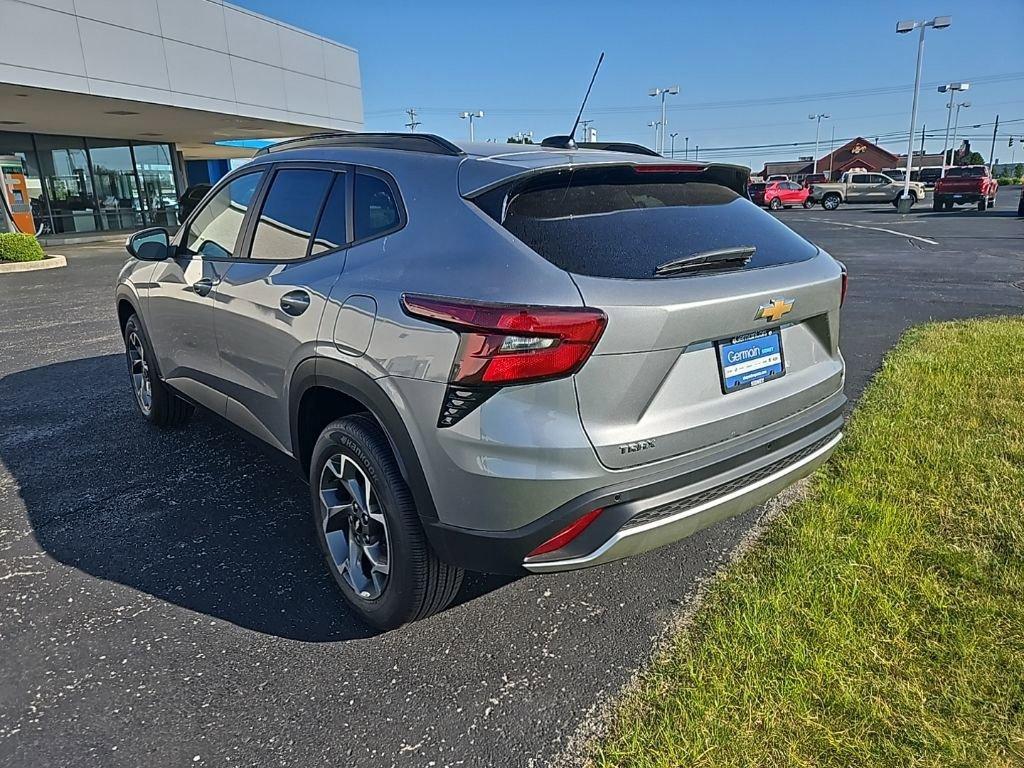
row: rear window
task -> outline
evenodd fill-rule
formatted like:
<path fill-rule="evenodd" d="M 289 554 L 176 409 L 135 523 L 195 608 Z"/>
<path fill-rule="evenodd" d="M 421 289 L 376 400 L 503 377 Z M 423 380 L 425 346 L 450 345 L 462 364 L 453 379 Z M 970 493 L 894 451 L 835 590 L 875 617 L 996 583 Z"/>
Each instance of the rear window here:
<path fill-rule="evenodd" d="M 961 177 L 976 178 L 985 176 L 985 169 L 976 167 L 955 167 L 949 168 L 946 172 L 946 177 Z"/>
<path fill-rule="evenodd" d="M 753 183 L 748 186 L 748 190 L 752 193 L 759 192 L 763 192 L 766 188 L 768 184 L 762 183 Z"/>
<path fill-rule="evenodd" d="M 746 265 L 733 263 L 727 269 L 753 269 L 805 260 L 814 256 L 818 249 L 731 189 L 711 181 L 698 172 L 640 173 L 629 167 L 579 169 L 548 174 L 509 194 L 502 223 L 508 231 L 551 263 L 569 272 L 596 277 L 636 279 L 653 278 L 659 265 L 723 249 L 752 247 L 756 249 Z M 681 276 L 709 273 L 697 270 L 672 275 Z"/>

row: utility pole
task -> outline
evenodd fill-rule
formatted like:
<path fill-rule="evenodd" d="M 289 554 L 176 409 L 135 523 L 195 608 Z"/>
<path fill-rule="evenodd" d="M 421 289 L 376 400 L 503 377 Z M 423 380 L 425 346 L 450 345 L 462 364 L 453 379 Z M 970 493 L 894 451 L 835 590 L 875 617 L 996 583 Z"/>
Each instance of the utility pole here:
<path fill-rule="evenodd" d="M 996 116 L 991 145 L 990 151 L 989 164 L 990 168 L 993 164 L 994 160 L 994 151 L 999 122 L 999 115 L 997 114 Z"/>
<path fill-rule="evenodd" d="M 409 117 L 409 122 L 404 125 L 409 128 L 410 132 L 415 132 L 416 128 L 422 123 L 416 120 L 417 112 L 416 108 L 410 108 L 405 111 Z"/>
<path fill-rule="evenodd" d="M 922 168 L 923 166 L 923 157 L 925 153 L 925 140 L 926 126 L 922 124 L 921 139 L 921 148 L 920 153 L 922 157 Z"/>
<path fill-rule="evenodd" d="M 912 154 L 918 107 L 918 102 L 923 60 L 925 32 L 928 27 L 939 29 L 949 28 L 952 18 L 948 16 L 934 17 L 931 21 L 921 21 L 911 20 L 898 22 L 896 28 L 898 34 L 908 33 L 916 29 L 920 30 L 917 54 L 915 82 L 914 86 L 911 119 L 908 142 L 907 165 L 905 171 L 904 189 L 898 201 L 898 210 L 902 213 L 908 213 L 912 204 L 909 191 L 912 166 Z"/>
<path fill-rule="evenodd" d="M 580 125 L 582 132 L 583 141 L 586 142 L 588 135 L 588 127 L 594 120 L 581 120 Z"/>
<path fill-rule="evenodd" d="M 828 181 L 832 181 L 833 177 L 834 155 L 835 126 L 835 124 L 832 124 L 832 129 L 830 143 L 829 172 Z"/>

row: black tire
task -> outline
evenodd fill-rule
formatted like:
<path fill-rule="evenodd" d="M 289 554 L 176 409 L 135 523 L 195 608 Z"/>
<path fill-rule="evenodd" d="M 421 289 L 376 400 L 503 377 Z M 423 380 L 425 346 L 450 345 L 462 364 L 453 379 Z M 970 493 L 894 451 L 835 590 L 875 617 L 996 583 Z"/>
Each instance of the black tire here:
<path fill-rule="evenodd" d="M 943 204 L 943 208 L 948 211 L 953 210 L 954 206 L 954 202 L 952 201 L 945 201 Z"/>
<path fill-rule="evenodd" d="M 943 210 L 943 204 L 939 199 L 933 200 L 932 211 L 939 211 Z"/>
<path fill-rule="evenodd" d="M 154 425 L 161 427 L 176 427 L 185 423 L 194 412 L 194 406 L 181 398 L 161 381 L 152 362 L 155 358 L 151 345 L 137 316 L 134 314 L 129 317 L 124 330 L 124 337 L 130 384 L 132 388 L 133 399 L 141 415 Z M 144 381 L 148 381 L 148 399 L 141 393 L 136 384 L 135 375 L 141 376 Z M 139 346 L 144 354 L 141 362 L 137 357 Z"/>
<path fill-rule="evenodd" d="M 814 201 L 809 198 L 803 202 L 802 207 L 805 209 L 810 209 L 814 207 Z"/>
<path fill-rule="evenodd" d="M 769 203 L 768 207 L 772 210 L 779 210 L 784 207 L 781 201 L 778 197 L 774 197 Z"/>
<path fill-rule="evenodd" d="M 390 630 L 431 615 L 449 606 L 462 585 L 464 571 L 440 560 L 431 548 L 424 532 L 410 491 L 402 476 L 387 439 L 376 420 L 368 415 L 352 415 L 333 421 L 323 430 L 313 450 L 310 468 L 310 484 L 312 511 L 315 532 L 329 571 L 349 604 L 364 621 L 380 630 Z M 321 500 L 320 485 L 328 461 L 340 455 L 350 460 L 364 473 L 378 500 L 378 510 L 385 518 L 388 570 L 387 579 L 378 596 L 371 599 L 358 595 L 336 563 L 329 547 L 323 523 L 324 507 Z"/>
<path fill-rule="evenodd" d="M 986 211 L 989 205 L 989 202 L 987 198 L 984 197 L 977 202 L 977 209 L 980 213 Z"/>
<path fill-rule="evenodd" d="M 824 195 L 821 201 L 822 209 L 829 210 L 836 210 L 841 203 L 841 197 L 838 193 L 832 192 Z"/>

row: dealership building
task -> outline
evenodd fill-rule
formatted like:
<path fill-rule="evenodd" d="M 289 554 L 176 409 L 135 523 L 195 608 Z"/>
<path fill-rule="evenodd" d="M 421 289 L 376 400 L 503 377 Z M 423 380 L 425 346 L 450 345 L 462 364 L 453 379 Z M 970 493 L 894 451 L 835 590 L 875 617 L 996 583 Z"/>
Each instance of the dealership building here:
<path fill-rule="evenodd" d="M 178 221 L 177 200 L 189 183 L 214 180 L 226 171 L 229 160 L 252 152 L 223 142 L 288 137 L 320 130 L 362 131 L 363 111 L 358 52 L 350 47 L 218 0 L 0 0 L 0 162 L 18 222 L 30 222 L 38 232 L 62 236 L 133 229 L 148 225 L 174 226 Z"/>

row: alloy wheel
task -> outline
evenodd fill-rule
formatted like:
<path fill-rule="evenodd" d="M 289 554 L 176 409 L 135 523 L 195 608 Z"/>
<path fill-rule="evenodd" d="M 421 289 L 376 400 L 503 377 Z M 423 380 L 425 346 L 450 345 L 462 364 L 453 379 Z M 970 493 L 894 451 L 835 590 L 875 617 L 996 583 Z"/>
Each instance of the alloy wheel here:
<path fill-rule="evenodd" d="M 149 415 L 152 410 L 153 397 L 149 366 L 145 353 L 145 349 L 137 332 L 132 330 L 128 337 L 126 350 L 130 376 L 133 390 L 140 408 L 145 415 Z"/>
<path fill-rule="evenodd" d="M 387 585 L 390 569 L 390 545 L 387 524 L 379 498 L 363 469 L 350 457 L 338 451 L 328 459 L 321 473 L 319 488 L 320 508 L 320 521 L 333 567 L 358 597 L 367 600 L 374 600 L 380 597 Z"/>

